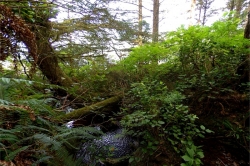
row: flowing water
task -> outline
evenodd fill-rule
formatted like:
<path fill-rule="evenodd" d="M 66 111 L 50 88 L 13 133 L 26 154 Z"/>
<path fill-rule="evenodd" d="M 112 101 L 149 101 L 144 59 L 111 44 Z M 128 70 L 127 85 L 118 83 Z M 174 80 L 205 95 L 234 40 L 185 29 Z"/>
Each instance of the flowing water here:
<path fill-rule="evenodd" d="M 100 158 L 105 160 L 108 158 L 114 159 L 123 157 L 132 153 L 134 148 L 138 143 L 128 136 L 123 134 L 123 130 L 120 128 L 116 129 L 116 130 L 109 132 L 106 133 L 98 139 L 92 140 L 94 141 L 84 143 L 81 147 L 76 156 L 77 158 L 81 158 L 83 162 L 89 165 L 105 165 L 100 159 Z"/>

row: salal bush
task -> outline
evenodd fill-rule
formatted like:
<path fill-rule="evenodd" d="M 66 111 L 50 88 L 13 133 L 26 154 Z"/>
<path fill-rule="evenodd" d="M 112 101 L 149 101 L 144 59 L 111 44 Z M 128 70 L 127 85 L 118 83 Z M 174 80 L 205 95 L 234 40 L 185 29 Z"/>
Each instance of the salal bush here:
<path fill-rule="evenodd" d="M 201 165 L 201 159 L 204 156 L 201 148 L 195 145 L 193 139 L 198 136 L 203 137 L 204 132 L 212 132 L 203 126 L 198 126 L 194 123 L 198 116 L 189 113 L 188 107 L 182 104 L 182 103 L 185 98 L 179 91 L 169 91 L 163 82 L 155 81 L 144 81 L 142 82 L 133 84 L 131 89 L 126 96 L 124 101 L 123 110 L 124 117 L 121 122 L 123 126 L 127 131 L 127 133 L 139 139 L 142 155 L 140 156 L 130 158 L 130 162 L 142 160 L 146 156 L 154 154 L 157 149 L 161 149 L 165 145 L 170 144 L 175 151 L 181 155 L 185 162 L 183 165 Z"/>
<path fill-rule="evenodd" d="M 220 93 L 230 93 L 237 89 L 239 77 L 237 74 L 237 69 L 241 64 L 249 53 L 249 41 L 243 37 L 243 29 L 239 29 L 239 20 L 225 17 L 225 20 L 216 22 L 210 26 L 192 26 L 188 28 L 181 27 L 177 31 L 168 33 L 166 37 L 165 46 L 167 48 L 177 50 L 177 54 L 180 65 L 178 65 L 179 75 L 175 76 L 180 80 L 176 86 L 179 90 L 190 89 L 196 90 L 196 96 L 195 100 L 201 100 L 205 97 L 215 98 Z"/>
<path fill-rule="evenodd" d="M 157 79 L 162 75 L 166 74 L 167 73 L 178 64 L 176 53 L 179 50 L 172 48 L 170 49 L 165 47 L 164 43 L 153 43 L 149 44 L 146 44 L 142 46 L 134 48 L 132 50 L 129 54 L 129 56 L 117 63 L 117 64 L 113 70 L 117 71 L 121 71 L 129 78 L 125 78 L 131 81 L 129 82 L 135 82 L 140 81 L 144 78 L 147 77 L 151 77 Z"/>

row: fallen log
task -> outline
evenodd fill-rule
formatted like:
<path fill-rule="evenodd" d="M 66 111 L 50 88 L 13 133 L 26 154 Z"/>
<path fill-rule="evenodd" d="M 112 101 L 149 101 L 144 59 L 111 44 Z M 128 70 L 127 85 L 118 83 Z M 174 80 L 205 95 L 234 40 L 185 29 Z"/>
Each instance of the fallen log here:
<path fill-rule="evenodd" d="M 115 104 L 119 102 L 121 100 L 122 96 L 116 96 L 109 98 L 103 101 L 96 103 L 92 105 L 88 106 L 78 109 L 75 110 L 67 114 L 61 115 L 55 119 L 66 121 L 70 120 L 83 118 L 85 116 L 91 113 L 101 113 L 101 109 L 102 109 L 113 104 Z"/>

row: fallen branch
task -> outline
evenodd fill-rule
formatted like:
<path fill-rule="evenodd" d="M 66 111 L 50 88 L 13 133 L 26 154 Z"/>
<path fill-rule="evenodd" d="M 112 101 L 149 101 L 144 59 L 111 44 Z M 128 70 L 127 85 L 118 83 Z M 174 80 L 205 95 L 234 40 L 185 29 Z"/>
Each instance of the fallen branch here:
<path fill-rule="evenodd" d="M 116 97 L 112 97 L 100 102 L 96 103 L 92 105 L 88 106 L 78 109 L 75 110 L 67 114 L 57 117 L 58 120 L 63 120 L 63 121 L 67 120 L 78 119 L 83 117 L 91 113 L 97 113 L 101 109 L 103 108 L 117 103 L 121 100 L 122 96 L 114 96 Z"/>

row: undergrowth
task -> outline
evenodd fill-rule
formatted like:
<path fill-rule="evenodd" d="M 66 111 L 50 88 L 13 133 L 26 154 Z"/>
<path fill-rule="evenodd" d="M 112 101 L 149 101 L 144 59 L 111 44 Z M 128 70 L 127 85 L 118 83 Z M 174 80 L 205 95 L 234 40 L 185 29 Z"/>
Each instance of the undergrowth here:
<path fill-rule="evenodd" d="M 199 126 L 194 121 L 199 118 L 195 115 L 188 112 L 188 107 L 183 105 L 182 102 L 185 98 L 179 91 L 169 91 L 163 83 L 158 81 L 146 81 L 148 80 L 142 82 L 133 84 L 131 89 L 126 96 L 125 99 L 122 113 L 124 116 L 121 122 L 123 127 L 126 129 L 128 134 L 140 140 L 140 147 L 139 151 L 141 151 L 140 156 L 132 156 L 129 161 L 133 163 L 144 161 L 150 155 L 154 155 L 162 151 L 166 148 L 167 142 L 171 144 L 171 148 L 177 153 L 181 155 L 184 162 L 180 165 L 201 165 L 201 160 L 204 156 L 200 146 L 196 146 L 193 140 L 197 137 L 204 137 L 204 133 L 210 133 L 213 131 L 206 129 L 203 125 Z"/>
<path fill-rule="evenodd" d="M 32 165 L 37 165 L 42 163 L 48 165 L 70 165 L 82 165 L 82 161 L 75 158 L 74 154 L 77 150 L 81 142 L 87 141 L 95 138 L 102 133 L 98 130 L 92 127 L 67 128 L 65 124 L 62 124 L 53 122 L 53 117 L 57 115 L 49 104 L 52 99 L 50 94 L 44 94 L 40 92 L 33 86 L 35 82 L 22 79 L 1 78 L 0 81 L 1 88 L 0 105 L 0 160 L 3 160 L 20 164 L 24 163 Z"/>

